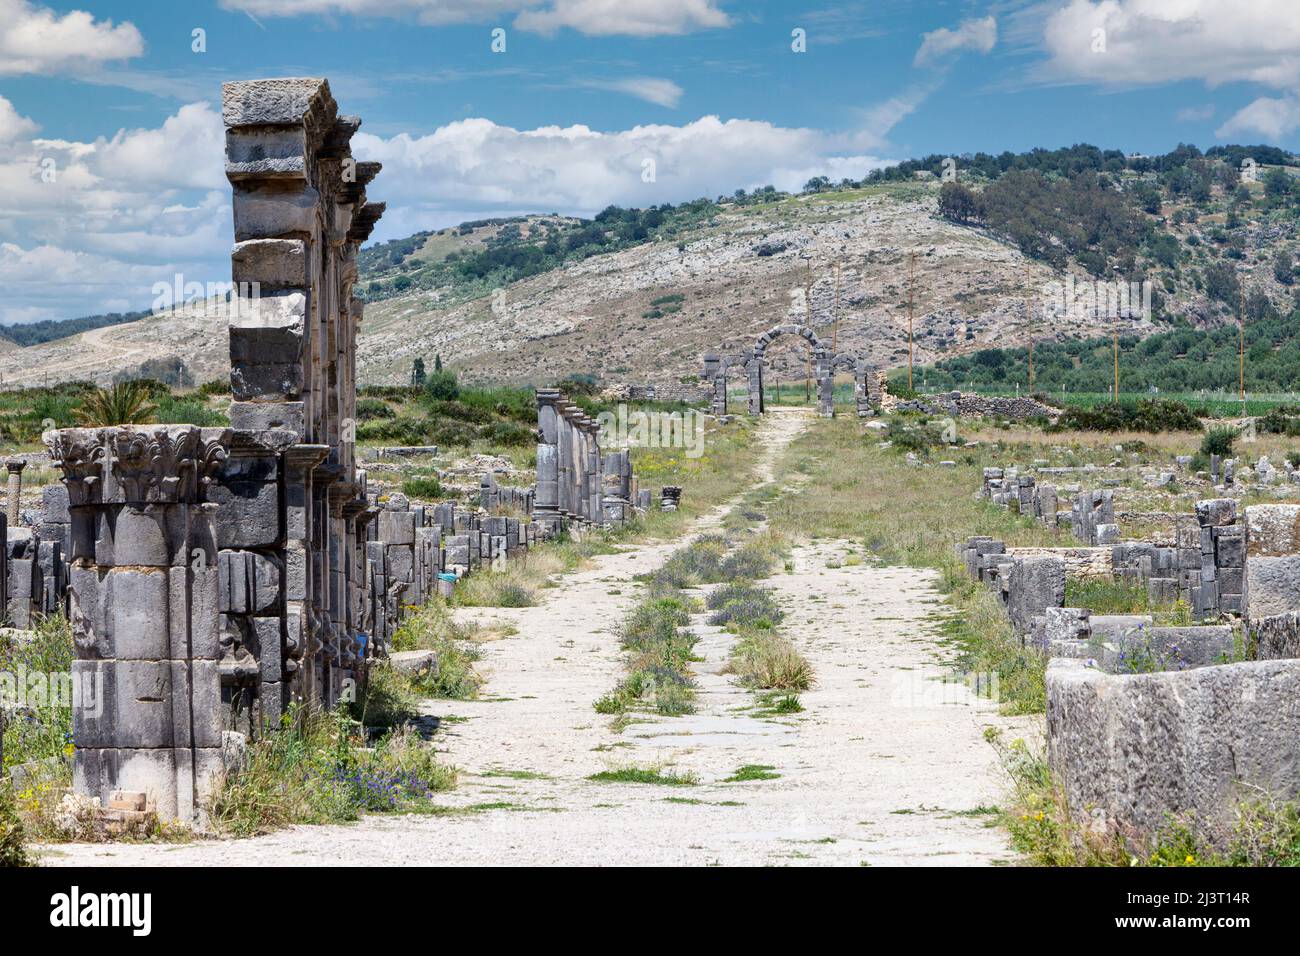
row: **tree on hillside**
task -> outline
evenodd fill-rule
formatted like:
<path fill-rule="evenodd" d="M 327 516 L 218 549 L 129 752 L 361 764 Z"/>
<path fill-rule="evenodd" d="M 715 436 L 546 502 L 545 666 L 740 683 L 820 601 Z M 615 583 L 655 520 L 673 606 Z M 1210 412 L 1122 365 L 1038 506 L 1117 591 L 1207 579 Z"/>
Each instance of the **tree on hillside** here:
<path fill-rule="evenodd" d="M 964 184 L 956 181 L 949 181 L 941 187 L 938 207 L 940 215 L 949 221 L 964 225 L 984 219 L 984 209 L 980 197 L 972 190 Z"/>
<path fill-rule="evenodd" d="M 1286 250 L 1280 250 L 1274 258 L 1273 269 L 1276 280 L 1282 284 L 1289 285 L 1294 281 L 1294 261 L 1291 253 Z"/>
<path fill-rule="evenodd" d="M 426 378 L 426 371 L 424 361 L 422 357 L 415 357 L 413 364 L 411 383 L 415 386 L 422 386 Z"/>

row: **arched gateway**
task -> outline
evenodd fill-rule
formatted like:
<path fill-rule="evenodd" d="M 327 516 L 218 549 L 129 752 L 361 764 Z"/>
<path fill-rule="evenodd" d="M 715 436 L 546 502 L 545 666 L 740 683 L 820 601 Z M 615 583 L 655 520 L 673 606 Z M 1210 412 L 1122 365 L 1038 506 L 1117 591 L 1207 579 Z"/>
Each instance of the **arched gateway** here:
<path fill-rule="evenodd" d="M 718 415 L 727 414 L 727 374 L 733 368 L 744 367 L 748 383 L 748 409 L 750 414 L 762 414 L 765 410 L 763 376 L 763 365 L 767 347 L 781 335 L 796 335 L 804 339 L 812 350 L 818 391 L 818 413 L 825 418 L 834 415 L 833 396 L 833 376 L 838 369 L 845 368 L 854 371 L 856 407 L 859 416 L 870 415 L 871 409 L 870 380 L 869 367 L 862 361 L 846 353 L 832 354 L 829 349 L 811 328 L 801 324 L 782 324 L 774 327 L 757 338 L 753 348 L 737 356 L 723 356 L 713 353 L 704 355 L 703 378 L 713 385 L 712 412 Z"/>

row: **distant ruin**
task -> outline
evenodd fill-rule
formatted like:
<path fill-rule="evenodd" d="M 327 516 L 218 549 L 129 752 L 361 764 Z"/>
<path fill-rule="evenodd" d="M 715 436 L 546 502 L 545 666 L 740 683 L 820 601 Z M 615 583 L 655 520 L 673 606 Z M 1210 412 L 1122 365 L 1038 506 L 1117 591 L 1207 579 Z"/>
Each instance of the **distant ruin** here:
<path fill-rule="evenodd" d="M 709 406 L 714 415 L 728 414 L 728 374 L 734 368 L 744 369 L 748 390 L 748 414 L 761 415 L 765 412 L 764 360 L 768 346 L 782 335 L 793 335 L 803 339 L 811 349 L 817 392 L 818 415 L 831 418 L 834 414 L 833 382 L 836 371 L 847 370 L 853 374 L 855 386 L 855 412 L 860 417 L 871 416 L 873 407 L 880 404 L 880 384 L 876 371 L 863 360 L 846 353 L 832 354 L 830 349 L 809 326 L 799 324 L 786 324 L 776 326 L 759 336 L 753 348 L 735 356 L 727 356 L 711 353 L 704 355 L 702 379 L 713 388 Z"/>

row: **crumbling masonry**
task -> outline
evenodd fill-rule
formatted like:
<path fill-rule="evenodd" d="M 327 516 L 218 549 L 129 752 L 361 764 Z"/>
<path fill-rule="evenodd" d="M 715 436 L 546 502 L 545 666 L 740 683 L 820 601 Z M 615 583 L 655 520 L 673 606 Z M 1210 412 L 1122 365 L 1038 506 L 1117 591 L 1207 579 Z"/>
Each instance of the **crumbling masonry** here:
<path fill-rule="evenodd" d="M 740 368 L 745 371 L 748 389 L 748 412 L 752 415 L 762 414 L 765 410 L 763 363 L 767 347 L 781 335 L 796 335 L 805 340 L 812 351 L 817 385 L 818 411 L 821 416 L 830 417 L 834 414 L 833 377 L 838 370 L 847 369 L 854 375 L 856 415 L 867 418 L 881 402 L 880 378 L 875 369 L 860 359 L 846 353 L 832 354 L 830 349 L 811 328 L 800 324 L 777 325 L 759 336 L 753 348 L 737 356 L 723 356 L 713 353 L 704 355 L 702 379 L 713 388 L 710 403 L 711 412 L 718 416 L 727 414 L 727 376 L 731 369 Z"/>
<path fill-rule="evenodd" d="M 354 455 L 356 336 L 363 309 L 353 293 L 357 251 L 384 209 L 365 197 L 380 165 L 354 161 L 349 144 L 361 121 L 340 115 L 324 79 L 296 78 L 229 83 L 223 89 L 228 175 L 234 191 L 233 277 L 238 295 L 230 304 L 231 428 L 159 425 L 66 429 L 44 435 L 64 482 L 46 490 L 43 513 L 31 528 L 0 521 L 0 596 L 18 627 L 67 603 L 76 646 L 75 678 L 104 705 L 74 708 L 74 788 L 102 804 L 148 806 L 164 818 L 203 824 L 213 787 L 239 742 L 277 724 L 291 703 L 331 709 L 364 682 L 370 661 L 385 655 L 405 610 L 449 589 L 474 568 L 507 560 L 566 527 L 621 523 L 650 502 L 638 487 L 627 452 L 601 452 L 597 425 L 557 391 L 539 391 L 538 483 L 535 489 L 503 489 L 485 475 L 479 512 L 449 503 L 412 506 L 404 496 L 372 493 Z M 21 466 L 10 468 L 9 508 L 16 512 Z"/>

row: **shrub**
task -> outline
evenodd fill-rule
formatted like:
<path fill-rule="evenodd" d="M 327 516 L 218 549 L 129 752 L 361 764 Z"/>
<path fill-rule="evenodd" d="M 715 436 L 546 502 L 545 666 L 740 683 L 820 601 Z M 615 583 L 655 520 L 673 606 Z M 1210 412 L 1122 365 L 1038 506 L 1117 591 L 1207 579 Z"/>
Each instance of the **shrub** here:
<path fill-rule="evenodd" d="M 18 814 L 9 785 L 0 781 L 0 868 L 32 866 L 33 862 L 28 854 L 24 845 L 24 834 L 22 822 Z"/>
<path fill-rule="evenodd" d="M 811 665 L 794 647 L 789 640 L 772 630 L 751 629 L 746 631 L 733 649 L 732 668 L 746 685 L 757 689 L 772 690 L 807 690 L 813 685 L 814 677 Z"/>
<path fill-rule="evenodd" d="M 471 644 L 465 631 L 455 623 L 445 605 L 435 601 L 408 615 L 393 635 L 392 648 L 397 651 L 423 649 L 436 651 L 437 667 L 412 685 L 415 690 L 432 697 L 451 699 L 471 699 L 477 696 L 483 680 L 473 666 L 480 656 L 477 648 Z"/>
<path fill-rule="evenodd" d="M 212 821 L 219 831 L 244 838 L 294 824 L 336 823 L 354 820 L 364 811 L 412 811 L 428 806 L 432 794 L 455 786 L 456 771 L 437 762 L 431 747 L 406 729 L 387 734 L 370 749 L 364 749 L 359 726 L 341 713 L 310 713 L 295 707 L 286 714 L 281 725 L 250 746 L 244 766 L 224 778 L 213 799 Z"/>
<path fill-rule="evenodd" d="M 90 427 L 136 424 L 146 424 L 156 420 L 153 416 L 158 407 L 150 401 L 154 394 L 147 382 L 136 380 L 115 383 L 110 387 L 97 389 L 86 397 L 75 414 L 79 424 Z"/>
<path fill-rule="evenodd" d="M 359 421 L 379 419 L 390 419 L 396 417 L 396 413 L 386 401 L 376 398 L 359 398 L 356 403 L 356 416 Z"/>
<path fill-rule="evenodd" d="M 425 394 L 434 401 L 454 400 L 460 395 L 460 388 L 456 374 L 450 370 L 439 369 L 426 377 L 424 384 Z"/>
<path fill-rule="evenodd" d="M 770 628 L 782 619 L 783 613 L 774 600 L 770 591 L 742 583 L 726 585 L 711 593 L 706 605 L 715 612 L 706 619 L 710 625 L 721 626 L 732 624 L 743 626 Z"/>
<path fill-rule="evenodd" d="M 1204 427 L 1185 403 L 1164 399 L 1143 399 L 1133 403 L 1108 403 L 1089 408 L 1074 406 L 1067 408 L 1050 431 L 1078 430 L 1101 431 L 1137 431 L 1155 433 L 1170 431 L 1201 431 Z"/>
<path fill-rule="evenodd" d="M 443 489 L 437 476 L 429 476 L 417 475 L 405 479 L 402 484 L 402 491 L 408 498 L 425 501 L 436 499 L 442 497 L 444 493 Z"/>
<path fill-rule="evenodd" d="M 1223 457 L 1231 456 L 1234 443 L 1239 433 L 1237 429 L 1229 426 L 1211 428 L 1203 437 L 1200 447 L 1201 453 L 1206 456 L 1215 455 Z"/>

